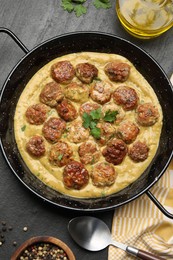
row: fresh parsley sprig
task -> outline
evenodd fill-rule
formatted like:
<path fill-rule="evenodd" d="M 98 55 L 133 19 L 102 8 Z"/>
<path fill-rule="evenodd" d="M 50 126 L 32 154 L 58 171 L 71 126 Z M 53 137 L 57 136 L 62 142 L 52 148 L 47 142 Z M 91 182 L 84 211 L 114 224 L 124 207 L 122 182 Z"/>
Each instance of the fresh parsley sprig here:
<path fill-rule="evenodd" d="M 87 13 L 87 7 L 83 4 L 87 1 L 85 0 L 61 0 L 61 6 L 65 11 L 70 12 L 68 13 L 74 12 L 77 17 L 81 17 L 80 16 Z M 93 0 L 93 3 L 92 3 L 97 9 L 101 8 L 106 9 L 110 8 L 111 6 L 110 0 Z"/>
<path fill-rule="evenodd" d="M 101 108 L 97 108 L 99 109 L 94 110 L 89 113 L 84 112 L 82 116 L 83 122 L 84 129 L 85 128 L 89 128 L 90 130 L 90 134 L 96 139 L 100 139 L 101 137 L 101 130 L 98 126 L 97 128 L 97 123 L 98 123 L 100 119 L 102 119 L 106 122 L 114 122 L 118 113 L 118 111 L 113 111 L 107 110 L 103 118 L 102 115 Z"/>

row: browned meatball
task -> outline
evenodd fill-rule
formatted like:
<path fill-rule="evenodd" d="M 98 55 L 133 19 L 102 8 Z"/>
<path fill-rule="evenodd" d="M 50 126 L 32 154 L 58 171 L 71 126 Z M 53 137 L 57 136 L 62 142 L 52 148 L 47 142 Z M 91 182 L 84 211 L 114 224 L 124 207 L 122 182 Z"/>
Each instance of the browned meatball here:
<path fill-rule="evenodd" d="M 82 163 L 78 162 L 73 160 L 74 161 L 71 161 L 65 166 L 63 174 L 63 179 L 64 185 L 68 188 L 76 189 L 79 190 L 83 188 L 88 184 L 89 180 L 89 176 L 88 172 L 85 168 Z"/>
<path fill-rule="evenodd" d="M 70 62 L 65 60 L 66 61 L 61 61 L 56 63 L 52 65 L 51 70 L 51 75 L 53 79 L 59 83 L 63 84 L 67 84 L 72 80 L 75 75 L 75 70 L 73 66 Z"/>
<path fill-rule="evenodd" d="M 61 103 L 59 103 L 56 107 L 56 109 L 60 117 L 61 117 L 66 121 L 71 121 L 75 119 L 76 117 L 77 119 L 78 114 L 75 108 L 72 103 L 68 100 L 67 99 L 63 99 Z"/>
<path fill-rule="evenodd" d="M 101 122 L 97 124 L 97 127 L 101 129 L 101 137 L 98 141 L 100 145 L 105 145 L 109 139 L 113 137 L 115 134 L 115 130 L 114 126 L 110 123 L 106 122 Z"/>
<path fill-rule="evenodd" d="M 52 165 L 61 167 L 67 164 L 71 158 L 73 154 L 73 152 L 68 144 L 64 142 L 60 141 L 59 140 L 56 144 L 51 147 L 49 154 L 49 160 Z"/>
<path fill-rule="evenodd" d="M 68 138 L 70 142 L 75 143 L 80 143 L 86 141 L 89 137 L 89 130 L 83 127 L 82 122 L 83 121 L 77 120 L 76 120 L 72 122 L 69 129 L 68 130 Z"/>
<path fill-rule="evenodd" d="M 130 67 L 127 63 L 116 61 L 114 61 L 109 63 L 105 66 L 104 70 L 106 74 L 109 78 L 111 80 L 117 82 L 123 82 L 127 80 L 129 76 L 130 72 Z"/>
<path fill-rule="evenodd" d="M 27 121 L 31 124 L 38 125 L 39 125 L 43 124 L 47 117 L 47 113 L 49 110 L 49 108 L 44 104 L 39 103 L 28 107 L 25 114 L 26 116 Z"/>
<path fill-rule="evenodd" d="M 98 109 L 99 108 L 101 107 L 98 105 L 99 104 L 87 102 L 83 104 L 80 106 L 79 112 L 81 116 L 82 116 L 84 112 L 88 114 L 90 114 L 90 112 Z"/>
<path fill-rule="evenodd" d="M 46 150 L 45 148 L 44 139 L 40 136 L 36 136 L 38 135 L 31 137 L 29 141 L 27 142 L 26 147 L 27 152 L 32 156 L 36 157 L 40 157 L 44 155 Z"/>
<path fill-rule="evenodd" d="M 99 159 L 101 154 L 98 148 L 95 143 L 91 141 L 88 141 L 83 143 L 79 146 L 78 150 L 78 154 L 79 152 L 80 159 L 83 164 L 91 164 L 96 163 Z"/>
<path fill-rule="evenodd" d="M 42 132 L 44 136 L 49 142 L 53 143 L 57 142 L 60 138 L 62 134 L 65 130 L 66 126 L 66 122 L 59 118 L 53 117 L 44 123 L 42 130 Z"/>
<path fill-rule="evenodd" d="M 112 91 L 112 85 L 109 83 L 105 81 L 97 81 L 99 82 L 95 82 L 92 86 L 90 91 L 90 95 L 92 99 L 96 102 L 101 103 L 99 104 L 104 104 L 108 102 L 109 100 L 110 102 Z"/>
<path fill-rule="evenodd" d="M 110 140 L 107 145 L 103 150 L 102 153 L 106 160 L 106 161 L 115 165 L 116 165 L 120 164 L 123 160 L 127 153 L 127 146 L 123 140 L 118 139 L 114 138 L 115 139 Z"/>
<path fill-rule="evenodd" d="M 111 186 L 115 181 L 117 175 L 113 166 L 112 165 L 105 162 L 100 162 L 102 163 L 99 163 L 94 166 L 92 171 L 91 174 L 92 181 L 95 186 L 100 187 Z"/>
<path fill-rule="evenodd" d="M 78 65 L 77 63 L 76 70 L 76 76 L 83 82 L 88 84 L 92 82 L 94 78 L 98 76 L 98 69 L 93 65 L 89 63 L 79 63 Z"/>
<path fill-rule="evenodd" d="M 125 121 L 121 122 L 117 129 L 117 134 L 118 138 L 122 139 L 125 143 L 129 144 L 133 142 L 136 138 L 139 133 L 140 130 L 136 124 L 132 122 L 127 120 L 128 121 Z"/>
<path fill-rule="evenodd" d="M 58 102 L 62 100 L 64 96 L 62 91 L 60 85 L 59 85 L 55 82 L 49 82 L 51 83 L 47 83 L 41 92 L 39 97 L 41 102 L 52 107 L 56 106 Z"/>
<path fill-rule="evenodd" d="M 128 152 L 129 157 L 135 162 L 141 162 L 147 159 L 148 158 L 149 148 L 146 144 L 146 143 L 138 141 L 134 143 L 130 148 Z"/>
<path fill-rule="evenodd" d="M 125 86 L 121 86 L 117 88 L 112 95 L 115 103 L 122 106 L 125 111 L 132 110 L 136 108 L 138 103 L 138 96 L 135 90 L 132 88 Z"/>
<path fill-rule="evenodd" d="M 83 86 L 81 82 L 80 84 L 76 82 L 70 82 L 72 83 L 68 84 L 64 90 L 64 93 L 65 97 L 75 102 L 80 102 L 82 103 L 88 100 L 89 92 L 89 90 L 88 86 L 84 85 Z"/>
<path fill-rule="evenodd" d="M 140 125 L 145 126 L 149 126 L 154 125 L 157 121 L 159 117 L 159 112 L 157 108 L 158 107 L 156 107 L 151 103 L 146 103 L 142 104 L 138 106 L 136 111 L 137 121 Z"/>

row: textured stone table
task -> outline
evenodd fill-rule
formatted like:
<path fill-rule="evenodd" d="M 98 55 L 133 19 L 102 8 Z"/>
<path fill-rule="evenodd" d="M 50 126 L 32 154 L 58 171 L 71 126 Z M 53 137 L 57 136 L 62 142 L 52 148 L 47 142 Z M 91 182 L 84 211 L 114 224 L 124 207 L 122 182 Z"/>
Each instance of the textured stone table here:
<path fill-rule="evenodd" d="M 173 49 L 173 28 L 160 37 L 153 40 L 147 41 L 138 40 L 127 34 L 120 24 L 115 13 L 115 1 L 112 1 L 112 8 L 107 10 L 102 9 L 98 10 L 92 6 L 91 1 L 88 1 L 88 10 L 87 14 L 77 18 L 73 13 L 69 14 L 60 7 L 60 1 L 46 0 L 21 0 L 0 0 L 0 27 L 6 27 L 13 31 L 26 46 L 30 50 L 37 45 L 52 37 L 70 32 L 79 31 L 96 31 L 110 33 L 124 38 L 132 42 L 141 47 L 154 57 L 163 68 L 169 77 L 173 71 L 173 61 L 172 57 Z M 49 235 L 57 237 L 62 240 L 70 246 L 78 260 L 86 260 L 107 259 L 108 252 L 107 249 L 96 253 L 86 251 L 78 247 L 71 239 L 68 233 L 67 228 L 68 221 L 73 217 L 79 215 L 79 213 L 60 209 L 49 205 L 35 196 L 20 183 L 11 171 L 0 152 L 0 231 L 2 228 L 2 220 L 6 222 L 7 231 L 1 232 L 0 235 L 5 235 L 5 243 L 0 248 L 0 260 L 9 260 L 11 255 L 15 249 L 13 242 L 16 241 L 18 246 L 29 237 L 40 235 Z M 11 70 L 24 54 L 14 43 L 8 35 L 1 33 L 0 36 L 0 88 L 2 88 L 3 83 Z M 102 219 L 111 227 L 113 211 L 109 212 L 93 214 Z M 27 231 L 22 230 L 27 226 Z M 13 230 L 7 230 L 11 226 Z"/>

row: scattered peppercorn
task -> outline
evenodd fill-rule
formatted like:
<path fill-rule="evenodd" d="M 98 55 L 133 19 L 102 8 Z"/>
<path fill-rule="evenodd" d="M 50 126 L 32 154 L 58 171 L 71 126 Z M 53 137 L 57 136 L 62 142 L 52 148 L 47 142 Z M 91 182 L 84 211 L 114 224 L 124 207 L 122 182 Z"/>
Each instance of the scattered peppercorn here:
<path fill-rule="evenodd" d="M 49 259 L 50 260 L 68 260 L 68 256 L 67 255 L 63 249 L 53 244 L 49 243 L 38 243 L 31 246 L 24 250 L 17 260 L 35 260 L 40 259 L 45 260 Z"/>
<path fill-rule="evenodd" d="M 9 226 L 8 229 L 10 231 L 13 229 L 12 226 Z"/>
<path fill-rule="evenodd" d="M 2 228 L 3 233 L 4 232 L 8 229 L 4 226 Z"/>
<path fill-rule="evenodd" d="M 29 229 L 26 227 L 24 227 L 23 230 L 25 232 Z"/>
<path fill-rule="evenodd" d="M 13 246 L 16 246 L 17 244 L 17 242 L 15 240 L 13 243 Z"/>

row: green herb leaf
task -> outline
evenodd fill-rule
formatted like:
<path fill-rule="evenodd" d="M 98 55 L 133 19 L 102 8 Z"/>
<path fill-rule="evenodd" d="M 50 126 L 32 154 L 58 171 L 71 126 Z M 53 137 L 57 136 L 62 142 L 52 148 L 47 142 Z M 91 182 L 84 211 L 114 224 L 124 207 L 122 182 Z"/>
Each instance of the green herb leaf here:
<path fill-rule="evenodd" d="M 81 4 L 79 4 L 74 7 L 74 11 L 77 17 L 79 17 L 84 14 L 86 14 L 87 10 L 87 8 Z"/>
<path fill-rule="evenodd" d="M 105 116 L 103 118 L 104 121 L 109 122 L 114 122 L 116 120 L 116 116 L 117 116 L 119 112 L 118 111 L 114 111 L 108 110 L 107 112 L 106 110 Z"/>
<path fill-rule="evenodd" d="M 58 156 L 58 160 L 61 161 L 63 157 L 63 154 L 61 154 Z"/>
<path fill-rule="evenodd" d="M 77 3 L 79 4 L 84 3 L 87 1 L 85 0 L 72 0 L 72 2 Z"/>
<path fill-rule="evenodd" d="M 26 125 L 25 125 L 21 127 L 21 130 L 24 132 L 26 128 Z"/>
<path fill-rule="evenodd" d="M 111 6 L 111 4 L 109 0 L 94 0 L 93 4 L 97 9 L 101 8 L 105 9 L 109 9 Z"/>
<path fill-rule="evenodd" d="M 71 1 L 72 0 L 62 0 L 61 6 L 64 10 L 69 12 L 70 14 L 74 9 L 74 7 Z"/>
<path fill-rule="evenodd" d="M 101 119 L 101 108 L 98 108 L 98 109 L 91 111 L 90 114 L 93 120 L 97 120 Z"/>
<path fill-rule="evenodd" d="M 89 128 L 90 126 L 90 125 L 92 118 L 88 113 L 84 112 L 82 116 L 83 122 L 84 129 L 85 128 Z"/>
<path fill-rule="evenodd" d="M 90 132 L 92 136 L 96 139 L 100 139 L 101 135 L 101 129 L 97 127 L 93 128 L 92 128 Z"/>

